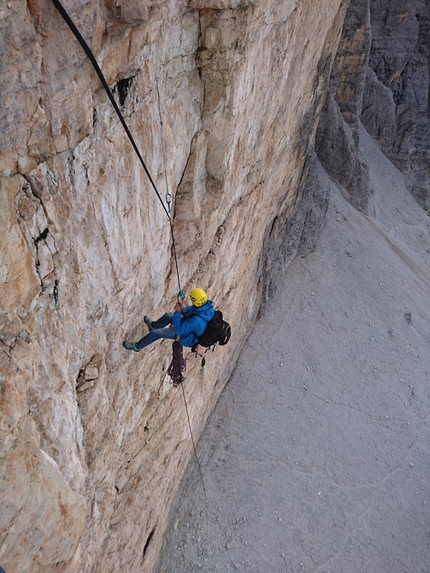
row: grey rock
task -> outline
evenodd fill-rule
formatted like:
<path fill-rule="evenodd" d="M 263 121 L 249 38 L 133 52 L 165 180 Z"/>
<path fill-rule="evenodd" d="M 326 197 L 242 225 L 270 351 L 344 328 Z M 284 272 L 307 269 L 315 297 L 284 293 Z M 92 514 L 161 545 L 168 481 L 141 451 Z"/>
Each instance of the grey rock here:
<path fill-rule="evenodd" d="M 430 205 L 430 131 L 429 98 L 430 4 L 422 0 L 373 0 L 351 0 L 346 16 L 339 46 L 332 72 L 327 100 L 322 113 L 316 138 L 316 150 L 321 163 L 329 173 L 346 191 L 352 203 L 365 211 L 371 191 L 366 168 L 357 160 L 358 137 L 360 122 L 380 144 L 383 151 L 406 176 L 409 190 L 423 208 L 428 209 Z"/>
<path fill-rule="evenodd" d="M 428 209 L 430 193 L 430 153 L 429 82 L 430 4 L 424 0 L 378 0 L 371 5 L 371 18 L 372 40 L 369 61 L 369 65 L 376 75 L 367 74 L 367 78 L 362 118 L 363 123 L 370 133 L 379 140 L 386 155 L 406 174 L 409 188 L 421 206 Z M 393 96 L 388 108 L 383 104 L 388 102 L 387 92 L 377 87 L 375 77 Z"/>
<path fill-rule="evenodd" d="M 357 147 L 350 128 L 343 118 L 339 108 L 331 93 L 328 93 L 324 107 L 321 115 L 316 137 L 316 152 L 321 163 L 328 173 L 345 189 L 352 204 L 360 210 L 365 211 L 371 194 L 371 188 L 366 167 L 358 160 Z"/>

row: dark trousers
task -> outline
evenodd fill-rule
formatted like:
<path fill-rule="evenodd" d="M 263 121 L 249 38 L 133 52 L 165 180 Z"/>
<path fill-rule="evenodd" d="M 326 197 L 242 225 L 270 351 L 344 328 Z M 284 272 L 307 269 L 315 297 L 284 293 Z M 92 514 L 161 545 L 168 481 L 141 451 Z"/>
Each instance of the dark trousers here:
<path fill-rule="evenodd" d="M 162 317 L 157 320 L 152 322 L 151 325 L 152 328 L 150 332 L 136 343 L 136 346 L 139 350 L 144 348 L 151 344 L 157 340 L 162 339 L 170 339 L 174 340 L 176 336 L 173 327 L 167 327 L 172 324 L 173 316 L 173 312 L 166 312 Z"/>

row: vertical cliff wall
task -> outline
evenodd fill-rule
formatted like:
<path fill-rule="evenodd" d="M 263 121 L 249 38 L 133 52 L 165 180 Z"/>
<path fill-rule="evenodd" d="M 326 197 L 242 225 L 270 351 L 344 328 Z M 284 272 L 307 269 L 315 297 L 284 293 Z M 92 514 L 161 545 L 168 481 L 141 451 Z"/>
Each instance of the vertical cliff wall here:
<path fill-rule="evenodd" d="M 363 106 L 363 122 L 369 132 L 381 142 L 384 152 L 406 175 L 409 188 L 421 206 L 428 210 L 430 205 L 430 105 L 429 101 L 430 39 L 430 4 L 424 0 L 395 1 L 391 2 L 380 0 L 370 5 L 370 14 L 372 37 Z"/>
<path fill-rule="evenodd" d="M 329 94 L 325 103 L 316 139 L 316 147 L 319 159 L 327 170 L 344 188 L 353 204 L 360 209 L 367 210 L 372 191 L 369 181 L 367 167 L 358 161 L 358 126 L 361 121 L 369 133 L 379 142 L 384 153 L 406 176 L 408 188 L 421 206 L 428 211 L 430 202 L 430 113 L 429 100 L 430 82 L 429 78 L 430 60 L 430 5 L 422 0 L 395 1 L 381 0 L 351 0 L 346 17 L 340 45 L 332 71 Z"/>
<path fill-rule="evenodd" d="M 125 352 L 121 341 L 143 335 L 142 315 L 156 316 L 173 305 L 177 288 L 168 221 L 87 58 L 50 2 L 14 0 L 2 5 L 0 194 L 1 208 L 0 310 L 1 360 L 1 461 L 0 562 L 7 571 L 51 572 L 152 571 L 161 543 L 171 502 L 192 449 L 182 393 L 162 381 L 170 358 L 170 343 L 161 342 L 138 354 Z M 211 355 L 204 370 L 188 355 L 186 393 L 193 432 L 197 438 L 221 390 L 230 375 L 243 342 L 265 296 L 299 246 L 304 229 L 316 229 L 313 189 L 304 186 L 313 159 L 308 159 L 347 5 L 347 0 L 321 0 L 316 11 L 313 0 L 282 0 L 100 1 L 69 0 L 65 6 L 90 45 L 114 93 L 156 183 L 164 195 L 163 133 L 182 287 L 202 286 L 230 320 L 234 335 L 229 345 Z"/>

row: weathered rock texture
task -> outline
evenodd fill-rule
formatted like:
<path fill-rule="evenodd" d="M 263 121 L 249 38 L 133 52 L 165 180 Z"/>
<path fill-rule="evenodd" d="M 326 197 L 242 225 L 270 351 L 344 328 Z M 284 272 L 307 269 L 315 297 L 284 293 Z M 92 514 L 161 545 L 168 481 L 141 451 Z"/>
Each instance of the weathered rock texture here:
<path fill-rule="evenodd" d="M 428 209 L 430 205 L 430 114 L 429 99 L 430 39 L 430 3 L 425 0 L 378 0 L 370 5 L 372 37 L 369 61 L 369 67 L 363 104 L 363 122 L 369 132 L 381 141 L 384 152 L 407 176 L 408 184 L 414 196 L 423 207 Z"/>
<path fill-rule="evenodd" d="M 367 166 L 361 163 L 358 155 L 359 129 L 370 45 L 370 31 L 369 0 L 351 0 L 346 15 L 340 43 L 332 71 L 329 89 L 319 124 L 316 139 L 316 149 L 319 159 L 326 170 L 341 186 L 351 202 L 357 208 L 366 212 L 372 192 L 369 180 Z"/>
<path fill-rule="evenodd" d="M 162 383 L 170 357 L 170 343 L 158 343 L 140 354 L 127 353 L 120 343 L 143 335 L 142 315 L 156 316 L 173 305 L 177 286 L 168 221 L 85 54 L 50 2 L 11 0 L 0 7 L 2 94 L 0 166 L 1 203 L 0 316 L 1 354 L 1 461 L 0 562 L 7 572 L 83 572 L 152 571 L 159 552 L 171 502 L 192 449 L 182 392 Z M 304 188 L 308 169 L 315 176 L 316 163 L 309 156 L 347 6 L 347 0 L 314 0 L 224 0 L 91 2 L 70 0 L 65 5 L 92 48 L 163 197 L 165 192 L 160 113 L 162 118 L 169 188 L 173 196 L 174 226 L 182 287 L 202 286 L 225 313 L 233 328 L 231 344 L 211 355 L 203 372 L 198 361 L 189 356 L 185 389 L 194 437 L 198 436 L 234 366 L 243 341 L 264 299 L 288 259 L 300 249 L 312 248 L 312 233 L 321 226 L 317 213 L 324 212 L 324 193 L 315 185 Z"/>
<path fill-rule="evenodd" d="M 357 150 L 359 124 L 360 120 L 372 136 L 380 142 L 382 150 L 405 174 L 409 188 L 421 206 L 428 210 L 430 203 L 430 110 L 429 104 L 430 34 L 430 4 L 424 0 L 351 0 L 347 13 L 341 40 L 332 73 L 329 92 L 319 126 L 316 147 L 319 159 L 330 174 L 346 190 L 352 203 L 358 208 L 366 210 L 372 193 L 366 167 L 359 162 Z"/>

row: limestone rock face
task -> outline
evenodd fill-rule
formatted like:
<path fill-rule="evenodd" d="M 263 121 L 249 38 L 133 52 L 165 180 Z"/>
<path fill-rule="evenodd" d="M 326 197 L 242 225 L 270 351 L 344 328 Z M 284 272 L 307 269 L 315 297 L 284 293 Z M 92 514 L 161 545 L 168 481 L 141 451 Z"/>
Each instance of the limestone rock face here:
<path fill-rule="evenodd" d="M 86 55 L 51 2 L 11 0 L 0 7 L 2 63 L 0 133 L 0 214 L 3 232 L 0 238 L 1 459 L 0 564 L 9 572 L 50 572 L 153 571 L 173 497 L 192 449 L 182 391 L 173 389 L 164 378 L 170 359 L 170 342 L 159 342 L 139 354 L 126 352 L 121 343 L 144 335 L 143 314 L 156 317 L 173 306 L 178 289 L 169 222 Z M 307 158 L 312 146 L 347 6 L 346 0 L 321 0 L 316 11 L 313 0 L 227 0 L 86 2 L 71 0 L 64 5 L 92 49 L 113 92 L 164 202 L 166 190 L 171 194 L 172 219 L 182 289 L 202 286 L 232 325 L 233 335 L 229 345 L 211 354 L 203 371 L 188 350 L 185 392 L 193 432 L 196 439 L 235 364 L 243 342 L 265 296 L 299 248 L 310 249 L 324 210 L 324 192 L 315 183 L 316 162 Z M 314 184 L 306 186 L 308 172 Z"/>
<path fill-rule="evenodd" d="M 366 81 L 366 68 L 368 63 L 371 39 L 370 8 L 370 0 L 352 0 L 349 4 L 342 32 L 342 36 L 332 72 L 332 77 L 330 88 L 344 119 L 350 128 L 355 142 L 358 141 L 359 121 L 361 114 Z"/>
<path fill-rule="evenodd" d="M 353 136 L 353 132 L 345 119 L 332 95 L 329 90 L 320 119 L 316 141 L 316 149 L 322 165 L 346 191 L 352 204 L 358 209 L 365 211 L 371 194 L 367 167 L 360 162 L 357 151 L 357 143 Z"/>
<path fill-rule="evenodd" d="M 422 207 L 428 210 L 430 198 L 430 119 L 428 102 L 429 86 L 430 5 L 422 0 L 397 1 L 379 0 L 351 0 L 346 16 L 341 40 L 332 73 L 329 93 L 319 126 L 316 147 L 319 158 L 326 169 L 346 190 L 355 206 L 366 211 L 372 193 L 366 170 L 358 160 L 357 135 L 361 121 L 368 132 L 380 142 L 382 150 L 406 175 L 410 190 Z"/>
<path fill-rule="evenodd" d="M 360 162 L 358 152 L 358 137 L 366 79 L 366 70 L 370 47 L 370 23 L 369 0 L 351 0 L 346 15 L 339 47 L 332 71 L 328 92 L 318 127 L 315 146 L 318 157 L 326 171 L 342 186 L 352 204 L 358 209 L 366 211 L 372 194 L 367 167 Z"/>
<path fill-rule="evenodd" d="M 430 4 L 424 0 L 395 1 L 380 0 L 371 3 L 371 17 L 372 39 L 369 61 L 369 66 L 375 75 L 369 73 L 363 103 L 363 123 L 372 135 L 380 137 L 384 152 L 407 176 L 408 183 L 414 196 L 423 207 L 428 209 L 430 204 L 430 124 L 429 101 L 430 37 Z M 380 84 L 379 89 L 375 89 L 376 82 Z M 385 97 L 379 97 L 382 92 Z M 387 118 L 387 104 L 389 113 Z"/>

